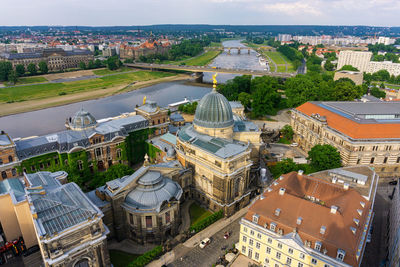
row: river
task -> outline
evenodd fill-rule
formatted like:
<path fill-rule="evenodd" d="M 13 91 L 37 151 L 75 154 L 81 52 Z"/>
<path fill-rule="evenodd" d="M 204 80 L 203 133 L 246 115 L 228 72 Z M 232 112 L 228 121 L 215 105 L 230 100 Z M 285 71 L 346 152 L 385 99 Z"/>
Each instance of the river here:
<path fill-rule="evenodd" d="M 198 99 L 202 97 L 211 90 L 210 88 L 184 84 L 186 82 L 175 82 L 163 83 L 121 94 L 93 100 L 86 101 L 24 113 L 0 117 L 0 130 L 4 130 L 13 138 L 48 134 L 65 129 L 64 123 L 67 117 L 71 117 L 82 107 L 93 115 L 97 119 L 120 115 L 122 113 L 134 111 L 135 106 L 141 104 L 144 96 L 151 100 L 156 101 L 158 105 L 164 107 L 171 103 L 183 100 L 185 96 L 190 99 Z M 251 50 L 251 54 L 247 54 L 247 48 L 239 56 L 236 50 L 232 50 L 230 55 L 225 51 L 215 58 L 211 64 L 211 66 L 244 69 L 253 69 L 257 70 L 265 68 L 259 64 L 256 51 Z M 233 40 L 222 43 L 226 47 L 244 47 L 239 40 Z M 231 79 L 236 75 L 224 74 L 220 74 L 217 78 L 219 82 L 224 82 L 229 79 Z M 207 73 L 204 78 L 205 83 L 211 80 L 211 74 Z"/>

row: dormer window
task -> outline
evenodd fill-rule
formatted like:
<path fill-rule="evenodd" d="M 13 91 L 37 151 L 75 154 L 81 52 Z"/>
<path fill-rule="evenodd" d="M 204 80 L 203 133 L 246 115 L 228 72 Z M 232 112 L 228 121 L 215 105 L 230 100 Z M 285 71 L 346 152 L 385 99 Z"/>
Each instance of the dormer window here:
<path fill-rule="evenodd" d="M 350 229 L 355 236 L 356 233 L 356 228 L 352 227 L 350 227 Z"/>
<path fill-rule="evenodd" d="M 275 215 L 278 216 L 279 216 L 281 211 L 278 207 L 275 211 Z"/>
<path fill-rule="evenodd" d="M 321 226 L 320 230 L 320 234 L 325 234 L 326 230 L 326 226 Z"/>
<path fill-rule="evenodd" d="M 270 223 L 270 229 L 271 231 L 275 231 L 276 229 L 276 225 L 277 227 L 276 223 Z"/>
<path fill-rule="evenodd" d="M 345 255 L 345 251 L 341 249 L 338 249 L 337 254 L 337 255 L 336 259 L 343 262 Z"/>
<path fill-rule="evenodd" d="M 253 222 L 257 224 L 258 223 L 259 215 L 255 214 L 253 216 Z"/>
<path fill-rule="evenodd" d="M 359 224 L 359 220 L 355 218 L 353 220 L 356 225 L 358 226 Z"/>
<path fill-rule="evenodd" d="M 361 209 L 357 209 L 357 213 L 361 216 L 363 211 Z"/>
<path fill-rule="evenodd" d="M 298 217 L 297 219 L 297 223 L 296 221 L 297 225 L 301 225 L 303 219 L 301 218 L 303 217 Z"/>
<path fill-rule="evenodd" d="M 322 243 L 320 242 L 315 242 L 315 250 L 320 251 L 322 246 Z"/>

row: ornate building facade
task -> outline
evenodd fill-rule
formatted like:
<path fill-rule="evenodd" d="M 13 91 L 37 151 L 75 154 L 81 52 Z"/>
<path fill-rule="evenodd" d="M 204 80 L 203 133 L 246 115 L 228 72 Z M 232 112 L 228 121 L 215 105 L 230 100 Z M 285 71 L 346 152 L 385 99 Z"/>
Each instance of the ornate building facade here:
<path fill-rule="evenodd" d="M 300 148 L 307 152 L 316 144 L 328 144 L 337 148 L 341 156 L 343 166 L 367 165 L 375 168 L 375 171 L 382 177 L 387 177 L 398 176 L 400 169 L 400 103 L 396 102 L 372 101 L 367 102 L 359 101 L 361 102 L 308 102 L 298 107 L 292 111 L 291 125 L 294 131 L 294 141 L 298 143 Z"/>
<path fill-rule="evenodd" d="M 142 116 L 148 120 L 149 122 L 149 126 L 153 128 L 157 128 L 152 135 L 153 136 L 161 135 L 167 133 L 168 129 L 169 122 L 168 109 L 160 108 L 157 104 L 156 102 L 149 100 L 144 99 L 144 104 L 135 108 L 136 114 Z"/>
<path fill-rule="evenodd" d="M 188 125 L 179 130 L 177 134 L 176 146 L 177 158 L 184 167 L 192 170 L 193 174 L 192 196 L 211 210 L 216 211 L 222 209 L 227 217 L 247 204 L 250 200 L 254 178 L 249 171 L 258 160 L 261 143 L 260 138 L 260 132 L 255 124 L 247 121 L 234 120 L 232 107 L 224 96 L 214 90 L 202 98 L 197 107 L 193 125 Z"/>
<path fill-rule="evenodd" d="M 120 47 L 120 58 L 123 59 L 127 59 L 138 60 L 141 56 L 145 56 L 157 54 L 166 54 L 169 50 L 171 46 L 170 42 L 168 41 L 162 41 L 148 40 L 138 46 L 131 46 L 124 44 L 123 43 Z"/>
<path fill-rule="evenodd" d="M 20 64 L 24 65 L 25 70 L 30 63 L 37 65 L 42 61 L 46 62 L 48 67 L 49 71 L 56 71 L 63 70 L 71 68 L 78 68 L 80 63 L 80 62 L 84 62 L 87 66 L 88 62 L 95 59 L 91 51 L 87 50 L 79 50 L 66 51 L 60 48 L 51 48 L 47 49 L 43 49 L 41 52 L 19 53 L 6 53 L 0 54 L 0 60 L 8 61 L 11 62 L 14 68 Z"/>
<path fill-rule="evenodd" d="M 18 176 L 17 167 L 19 164 L 19 160 L 16 151 L 16 147 L 14 142 L 6 133 L 2 131 L 0 134 L 0 172 L 1 176 L 0 177 L 0 181 L 9 178 Z"/>

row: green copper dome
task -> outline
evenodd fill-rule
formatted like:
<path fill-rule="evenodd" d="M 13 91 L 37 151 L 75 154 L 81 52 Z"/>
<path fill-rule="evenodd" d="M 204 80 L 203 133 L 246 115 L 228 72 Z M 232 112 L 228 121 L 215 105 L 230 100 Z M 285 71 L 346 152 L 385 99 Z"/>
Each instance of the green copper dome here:
<path fill-rule="evenodd" d="M 225 128 L 233 125 L 234 123 L 232 109 L 227 99 L 221 94 L 213 90 L 213 91 L 207 94 L 202 98 L 197 107 L 195 114 L 194 121 L 193 121 L 195 125 L 208 128 Z"/>

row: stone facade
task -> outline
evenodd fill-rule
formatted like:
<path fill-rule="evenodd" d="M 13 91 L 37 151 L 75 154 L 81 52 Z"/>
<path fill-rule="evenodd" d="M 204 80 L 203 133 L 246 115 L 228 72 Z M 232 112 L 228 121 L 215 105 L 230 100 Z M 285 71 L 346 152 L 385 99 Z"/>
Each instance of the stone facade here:
<path fill-rule="evenodd" d="M 15 65 L 23 64 L 26 70 L 28 65 L 32 63 L 37 65 L 42 61 L 46 62 L 48 66 L 49 71 L 56 71 L 79 67 L 80 62 L 84 62 L 87 66 L 88 62 L 95 59 L 93 55 L 89 50 L 81 50 L 65 51 L 60 48 L 54 48 L 50 49 L 45 49 L 40 52 L 28 53 L 6 54 L 0 54 L 0 60 L 10 61 L 15 69 Z"/>
<path fill-rule="evenodd" d="M 9 178 L 18 176 L 17 175 L 17 167 L 19 164 L 19 160 L 16 153 L 16 147 L 14 142 L 6 133 L 2 132 L 0 134 L 0 181 Z"/>
<path fill-rule="evenodd" d="M 357 85 L 361 85 L 363 81 L 363 74 L 362 72 L 348 71 L 337 71 L 336 73 L 335 71 L 334 79 L 335 81 L 340 79 L 343 78 L 347 78 L 351 80 Z"/>
<path fill-rule="evenodd" d="M 141 56 L 147 56 L 157 54 L 166 54 L 169 50 L 171 46 L 171 45 L 168 41 L 164 42 L 157 41 L 153 40 L 147 40 L 147 41 L 143 43 L 138 46 L 131 46 L 124 44 L 123 43 L 120 47 L 120 58 L 123 59 L 129 59 L 136 60 L 140 59 Z"/>
<path fill-rule="evenodd" d="M 304 113 L 298 109 L 292 109 L 291 125 L 294 131 L 294 142 L 298 143 L 301 149 L 307 152 L 314 146 L 318 144 L 328 144 L 333 146 L 339 150 L 343 166 L 367 165 L 374 168 L 380 177 L 387 177 L 398 176 L 400 164 L 400 138 L 371 138 L 352 138 L 329 125 L 329 118 L 317 113 L 319 110 L 315 109 L 315 113 L 310 115 Z M 379 124 L 370 127 L 377 127 L 373 129 L 379 129 Z M 341 124 L 338 120 L 335 125 Z M 348 126 L 352 128 L 357 126 Z M 368 131 L 364 134 L 368 135 Z"/>
<path fill-rule="evenodd" d="M 154 134 L 150 135 L 150 137 L 156 136 L 164 134 L 168 132 L 169 118 L 168 113 L 168 109 L 163 109 L 157 106 L 157 104 L 153 101 L 148 100 L 141 106 L 139 106 L 135 108 L 136 114 L 142 116 L 148 120 L 150 128 L 155 128 Z"/>

